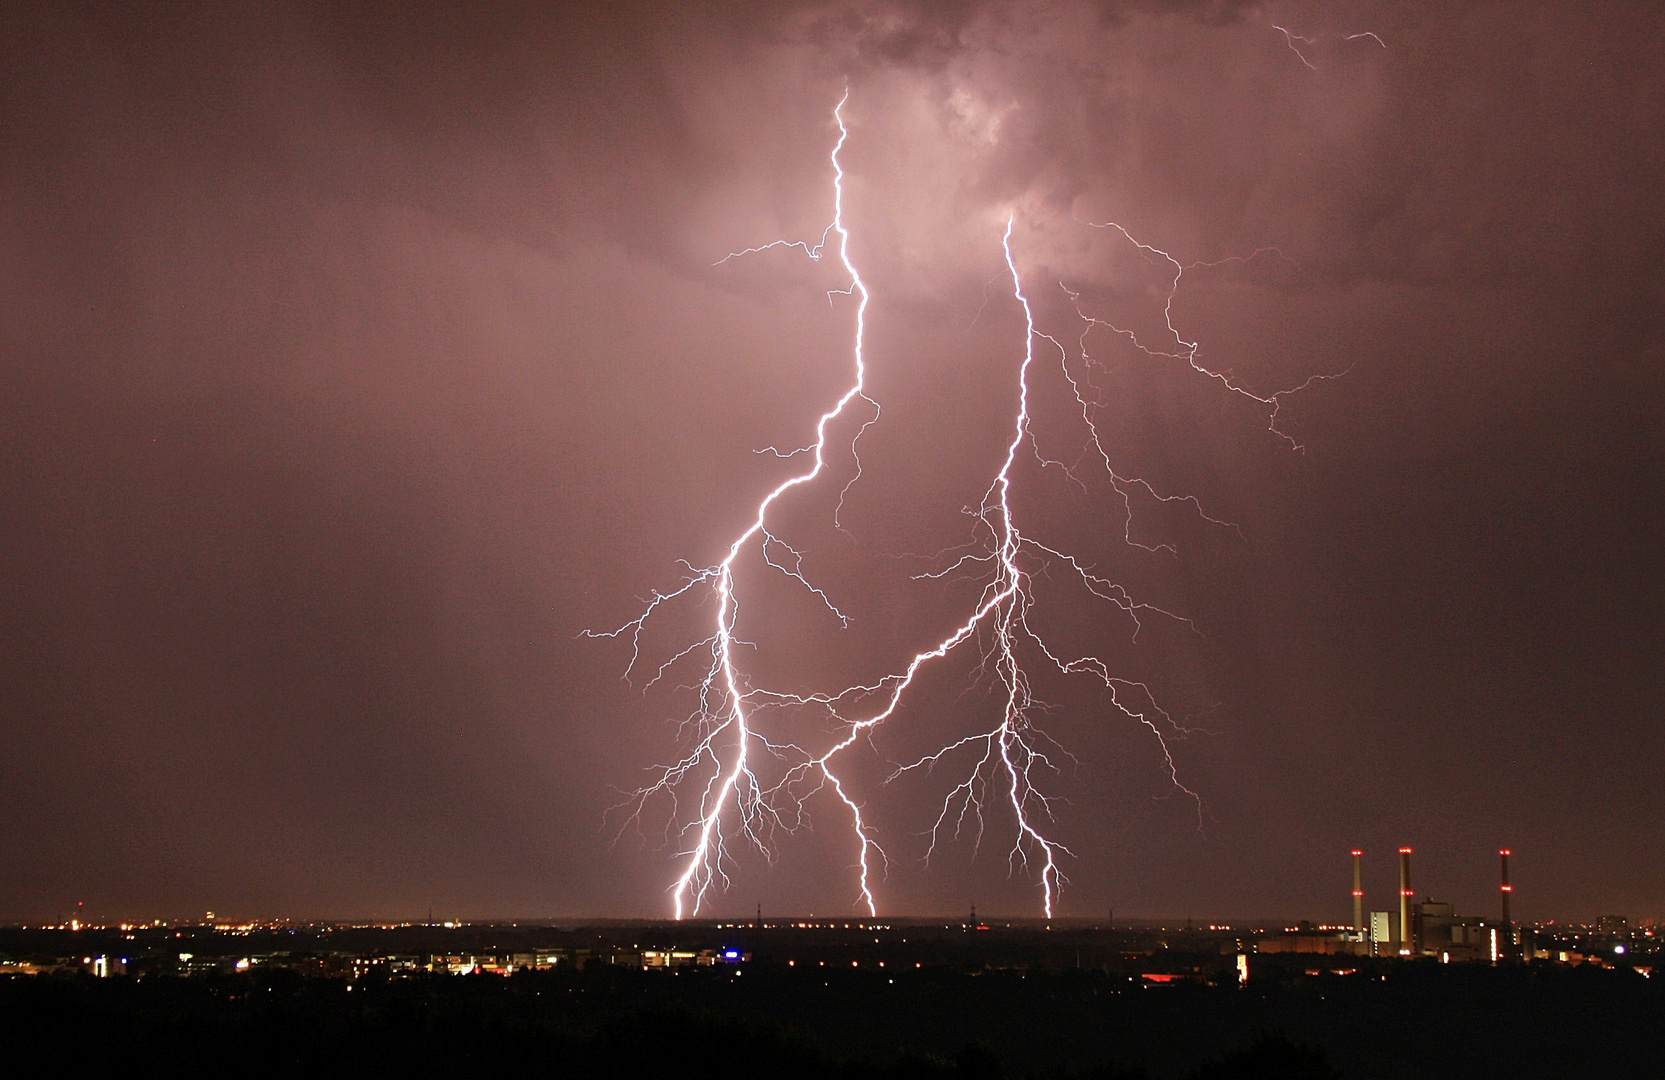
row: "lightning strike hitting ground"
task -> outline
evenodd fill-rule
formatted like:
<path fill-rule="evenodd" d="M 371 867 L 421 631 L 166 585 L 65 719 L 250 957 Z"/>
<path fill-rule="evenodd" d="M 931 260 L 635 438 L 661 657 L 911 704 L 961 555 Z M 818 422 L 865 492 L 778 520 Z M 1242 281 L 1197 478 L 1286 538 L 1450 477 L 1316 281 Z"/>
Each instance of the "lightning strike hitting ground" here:
<path fill-rule="evenodd" d="M 698 910 L 714 880 L 726 880 L 723 816 L 732 798 L 741 835 L 767 856 L 770 851 L 760 829 L 779 820 L 747 759 L 756 735 L 748 725 L 748 697 L 736 668 L 734 628 L 738 612 L 733 565 L 745 547 L 759 537 L 765 561 L 812 591 L 843 621 L 842 615 L 822 592 L 801 575 L 801 555 L 769 533 L 765 523 L 770 509 L 787 491 L 816 479 L 824 469 L 828 427 L 858 398 L 878 410 L 877 403 L 866 397 L 863 347 L 869 294 L 849 256 L 849 234 L 843 222 L 843 170 L 838 157 L 849 135 L 842 116 L 847 93 L 833 112 L 841 133 L 830 156 L 834 174 L 834 219 L 816 246 L 777 243 L 727 256 L 723 260 L 777 246 L 798 246 L 817 261 L 831 232 L 838 235 L 840 259 L 850 277 L 849 292 L 857 297 L 854 340 L 854 383 L 817 422 L 811 467 L 781 483 L 764 497 L 749 528 L 736 537 L 723 560 L 714 567 L 694 570 L 680 588 L 668 594 L 655 593 L 641 616 L 606 636 L 631 635 L 633 668 L 640 655 L 640 635 L 646 621 L 660 605 L 705 584 L 713 587 L 718 601 L 712 636 L 690 647 L 660 667 L 655 680 L 684 655 L 708 646 L 714 659 L 699 689 L 700 707 L 692 721 L 699 735 L 694 749 L 679 762 L 664 769 L 657 782 L 637 794 L 636 805 L 655 792 L 674 792 L 707 760 L 714 770 L 701 791 L 696 840 L 673 891 L 675 917 Z M 830 772 L 822 768 L 828 781 L 852 812 L 863 853 L 862 897 L 871 914 L 877 909 L 866 883 L 867 853 L 871 843 L 857 806 Z M 776 544 L 794 556 L 791 569 L 769 558 L 769 545 Z M 724 764 L 720 739 L 732 745 L 732 760 Z"/>
<path fill-rule="evenodd" d="M 1168 740 L 1188 732 L 1158 705 L 1148 685 L 1116 676 L 1103 658 L 1055 649 L 1030 624 L 1033 574 L 1058 570 L 1131 620 L 1135 641 L 1147 615 L 1191 625 L 1187 619 L 1136 599 L 1081 559 L 1022 531 L 1011 503 L 1015 470 L 1026 445 L 1041 469 L 1059 468 L 1085 492 L 1075 468 L 1041 455 L 1031 432 L 1031 394 L 1038 339 L 1057 352 L 1062 379 L 1080 410 L 1088 446 L 1123 503 L 1125 541 L 1147 552 L 1175 552 L 1171 544 L 1142 544 L 1131 537 L 1134 491 L 1161 503 L 1183 503 L 1212 525 L 1237 527 L 1207 515 L 1193 496 L 1165 494 L 1149 481 L 1117 471 L 1098 431 L 1098 405 L 1082 387 L 1094 362 L 1085 345 L 1094 328 L 1108 329 L 1150 357 L 1176 360 L 1269 410 L 1269 430 L 1300 448 L 1277 424 L 1281 399 L 1302 387 L 1261 397 L 1199 361 L 1199 347 L 1175 330 L 1171 308 L 1182 277 L 1189 267 L 1110 222 L 1092 227 L 1115 230 L 1147 257 L 1164 260 L 1174 268 L 1163 316 L 1174 345 L 1148 348 L 1134 334 L 1084 312 L 1079 295 L 1060 282 L 1083 325 L 1078 352 L 1080 374 L 1072 373 L 1070 349 L 1039 329 L 1012 250 L 1015 215 L 1008 215 L 1001 244 L 1012 296 L 1023 312 L 1023 348 L 1017 368 L 1017 406 L 1001 465 L 972 515 L 978 535 L 949 565 L 917 577 L 935 579 L 966 572 L 985 574 L 980 596 L 963 622 L 890 675 L 827 693 L 793 693 L 756 687 L 738 663 L 736 561 L 748 550 L 811 594 L 847 627 L 848 621 L 828 595 L 804 574 L 802 554 L 770 530 L 770 513 L 784 496 L 827 472 L 829 433 L 858 400 L 872 409 L 849 440 L 856 470 L 840 491 L 833 522 L 862 470 L 855 446 L 878 417 L 878 404 L 866 395 L 865 329 L 870 294 L 850 256 L 841 154 L 849 135 L 843 115 L 848 93 L 833 112 L 840 133 L 832 151 L 834 216 L 818 243 L 780 241 L 732 253 L 718 263 L 776 248 L 795 248 L 818 262 L 833 235 L 850 285 L 834 292 L 855 298 L 852 384 L 816 424 L 814 443 L 792 451 L 763 450 L 785 460 L 808 454 L 811 464 L 764 495 L 748 525 L 714 566 L 693 567 L 678 588 L 650 595 L 640 615 L 614 630 L 586 635 L 630 640 L 629 678 L 642 661 L 642 635 L 650 617 L 671 602 L 706 595 L 717 600 L 709 634 L 662 663 L 645 685 L 652 686 L 690 655 L 710 656 L 696 687 L 697 706 L 683 726 L 693 745 L 679 761 L 656 769 L 652 782 L 630 794 L 623 808 L 637 821 L 650 798 L 670 799 L 673 831 L 680 825 L 683 867 L 671 890 L 676 918 L 698 913 L 714 886 L 727 886 L 736 843 L 772 860 L 777 833 L 790 834 L 809 822 L 809 800 L 827 791 L 850 823 L 856 904 L 877 915 L 876 880 L 887 862 L 859 798 L 841 772 L 843 755 L 896 715 L 921 670 L 974 640 L 982 649 L 976 671 L 997 681 L 1002 699 L 999 721 L 892 770 L 885 782 L 961 762 L 961 778 L 945 796 L 930 831 L 927 861 L 947 835 L 971 830 L 980 845 L 987 811 L 998 804 L 1016 824 L 1007 863 L 1038 878 L 1042 912 L 1051 918 L 1064 882 L 1059 860 L 1070 851 L 1050 835 L 1053 803 L 1036 782 L 1065 751 L 1039 728 L 1029 665 L 1041 663 L 1064 675 L 1086 674 L 1104 685 L 1114 710 L 1149 729 L 1160 749 L 1170 783 L 1196 801 L 1201 825 L 1201 799 L 1181 782 Z M 753 721 L 763 709 L 815 708 L 836 725 L 830 745 L 816 752 L 797 740 L 766 736 Z M 761 778 L 757 762 L 766 759 L 780 772 L 772 782 Z M 677 809 L 692 794 L 698 801 L 683 819 Z M 1230 261 L 1246 261 L 1274 251 L 1263 249 Z"/>

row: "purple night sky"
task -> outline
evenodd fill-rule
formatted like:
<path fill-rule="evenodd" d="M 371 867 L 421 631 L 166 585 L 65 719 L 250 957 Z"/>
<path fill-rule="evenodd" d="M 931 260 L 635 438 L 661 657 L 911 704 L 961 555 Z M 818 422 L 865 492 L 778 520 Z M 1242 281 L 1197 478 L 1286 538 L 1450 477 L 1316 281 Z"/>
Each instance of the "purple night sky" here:
<path fill-rule="evenodd" d="M 608 809 L 678 755 L 698 664 L 645 693 L 623 681 L 629 644 L 580 637 L 637 616 L 642 598 L 719 559 L 768 491 L 800 466 L 755 451 L 803 446 L 850 380 L 854 306 L 841 265 L 781 248 L 714 265 L 735 249 L 819 237 L 832 217 L 833 107 L 846 91 L 845 222 L 868 290 L 868 393 L 881 407 L 834 528 L 859 415 L 832 436 L 828 473 L 771 518 L 850 623 L 753 557 L 739 572 L 748 675 L 797 692 L 877 679 L 966 617 L 979 579 L 915 580 L 951 560 L 1009 442 L 1025 328 L 1001 254 L 1005 218 L 1040 328 L 1080 356 L 1082 325 L 1060 283 L 1141 341 L 1161 343 L 1172 266 L 1087 223 L 1113 221 L 1189 266 L 1170 314 L 1203 363 L 1259 396 L 1342 371 L 1282 400 L 1274 434 L 1264 405 L 1100 329 L 1086 338 L 1100 430 L 1119 467 L 1239 528 L 1212 526 L 1187 504 L 1121 499 L 1084 465 L 1080 486 L 1024 449 L 1012 491 L 1029 530 L 1196 628 L 1157 618 L 1133 641 L 1126 618 L 1039 574 L 1035 615 L 1048 635 L 1145 684 L 1189 734 L 1168 736 L 1176 770 L 1204 810 L 1170 784 L 1159 743 L 1089 680 L 1037 677 L 1038 723 L 1070 753 L 1044 781 L 1066 856 L 1060 915 L 1349 918 L 1350 847 L 1366 850 L 1366 906 L 1390 905 L 1398 846 L 1415 847 L 1417 889 L 1479 914 L 1494 910 L 1497 847 L 1512 847 L 1519 918 L 1665 917 L 1665 574 L 1665 211 L 1665 15 L 1644 4 L 918 3 L 19 5 L 0 22 L 0 920 L 162 918 L 220 912 L 259 917 L 662 917 L 682 863 L 668 803 L 625 830 Z M 994 715 L 970 654 L 935 667 L 850 771 L 890 856 L 880 912 L 1037 914 L 1035 875 L 1008 871 L 1009 814 L 922 859 L 951 774 L 884 775 Z M 849 828 L 824 801 L 773 860 L 743 853 L 707 911 L 854 913 Z M 1056 358 L 1037 341 L 1033 449 L 1057 461 L 1082 461 L 1085 430 Z M 710 603 L 650 623 L 643 654 L 653 667 L 709 631 Z"/>

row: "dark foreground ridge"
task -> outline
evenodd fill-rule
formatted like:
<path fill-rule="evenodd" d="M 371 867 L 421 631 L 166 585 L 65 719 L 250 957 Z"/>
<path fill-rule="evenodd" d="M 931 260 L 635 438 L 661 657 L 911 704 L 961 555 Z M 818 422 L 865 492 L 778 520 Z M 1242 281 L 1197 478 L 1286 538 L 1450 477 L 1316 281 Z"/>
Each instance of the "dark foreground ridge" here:
<path fill-rule="evenodd" d="M 1218 1080 L 1236 1077 L 1618 1077 L 1665 1075 L 1665 985 L 1636 969 L 1558 964 L 1454 964 L 1281 954 L 1253 956 L 1246 983 L 1219 935 L 1023 928 L 977 933 L 944 927 L 875 927 L 765 934 L 743 927 L 618 926 L 591 930 L 476 926 L 283 930 L 227 933 L 201 928 L 151 928 L 141 933 L 2 931 L 0 945 L 17 961 L 30 948 L 36 974 L 0 978 L 0 1045 L 15 1070 L 55 1070 L 72 1061 L 189 1074 L 435 1076 L 510 1071 L 527 1076 L 868 1078 L 877 1077 Z M 97 978 L 75 964 L 49 964 L 47 954 L 67 940 L 94 949 L 126 946 L 119 973 Z M 501 975 L 470 959 L 533 957 Z"/>

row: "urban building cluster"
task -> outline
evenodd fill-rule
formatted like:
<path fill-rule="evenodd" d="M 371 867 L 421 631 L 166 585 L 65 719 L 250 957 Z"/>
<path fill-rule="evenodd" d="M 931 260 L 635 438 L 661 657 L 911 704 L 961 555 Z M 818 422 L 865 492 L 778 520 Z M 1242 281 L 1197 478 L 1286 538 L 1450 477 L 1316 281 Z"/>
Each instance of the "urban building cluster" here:
<path fill-rule="evenodd" d="M 1394 908 L 1368 911 L 1363 886 L 1363 851 L 1352 850 L 1351 925 L 1128 925 L 1080 920 L 1027 921 L 963 920 L 865 920 L 787 919 L 702 923 L 601 923 L 577 927 L 459 922 L 328 924 L 224 921 L 209 913 L 197 923 L 89 925 L 78 914 L 48 927 L 0 927 L 0 976 L 49 975 L 212 977 L 279 971 L 349 981 L 391 977 L 498 975 L 595 967 L 672 972 L 763 964 L 785 968 L 901 971 L 926 967 L 971 971 L 1090 968 L 1158 985 L 1187 980 L 1248 981 L 1264 955 L 1274 970 L 1343 975 L 1397 961 L 1584 964 L 1626 968 L 1649 977 L 1665 944 L 1665 929 L 1611 914 L 1590 925 L 1526 924 L 1513 919 L 1508 849 L 1499 851 L 1499 897 L 1496 915 L 1467 915 L 1412 888 L 1410 847 L 1397 851 L 1399 885 Z"/>
<path fill-rule="evenodd" d="M 210 976 L 285 970 L 309 977 L 339 978 L 354 981 L 376 975 L 511 975 L 520 971 L 546 971 L 557 968 L 580 969 L 593 962 L 648 970 L 740 964 L 752 960 L 751 954 L 737 949 L 641 949 L 616 947 L 595 949 L 388 954 L 365 954 L 358 951 L 299 951 L 199 954 L 188 952 L 159 955 L 153 950 L 125 955 L 107 952 L 78 956 L 22 959 L 0 956 L 0 975 L 39 975 L 59 973 L 82 973 L 98 977 L 134 975 Z"/>

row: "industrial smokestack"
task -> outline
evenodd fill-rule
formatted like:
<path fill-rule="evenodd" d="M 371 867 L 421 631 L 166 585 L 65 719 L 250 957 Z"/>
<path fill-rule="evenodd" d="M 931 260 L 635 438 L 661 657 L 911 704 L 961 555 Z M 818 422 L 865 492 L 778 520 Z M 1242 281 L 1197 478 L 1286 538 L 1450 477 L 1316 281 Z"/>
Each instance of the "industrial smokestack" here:
<path fill-rule="evenodd" d="M 1412 937 L 1410 867 L 1411 848 L 1402 846 L 1399 850 L 1400 864 L 1400 918 L 1399 922 L 1400 936 L 1400 956 L 1408 956 L 1412 954 Z"/>
<path fill-rule="evenodd" d="M 1355 933 L 1362 935 L 1364 929 L 1363 920 L 1363 897 L 1361 867 L 1362 850 L 1354 849 L 1351 853 L 1353 864 L 1353 887 L 1352 891 L 1353 905 L 1353 928 Z"/>
<path fill-rule="evenodd" d="M 1509 858 L 1511 853 L 1510 849 L 1500 849 L 1499 853 L 1501 865 L 1501 883 L 1500 888 L 1502 923 L 1506 932 L 1512 927 L 1511 912 L 1511 897 L 1512 889 L 1509 876 Z"/>

